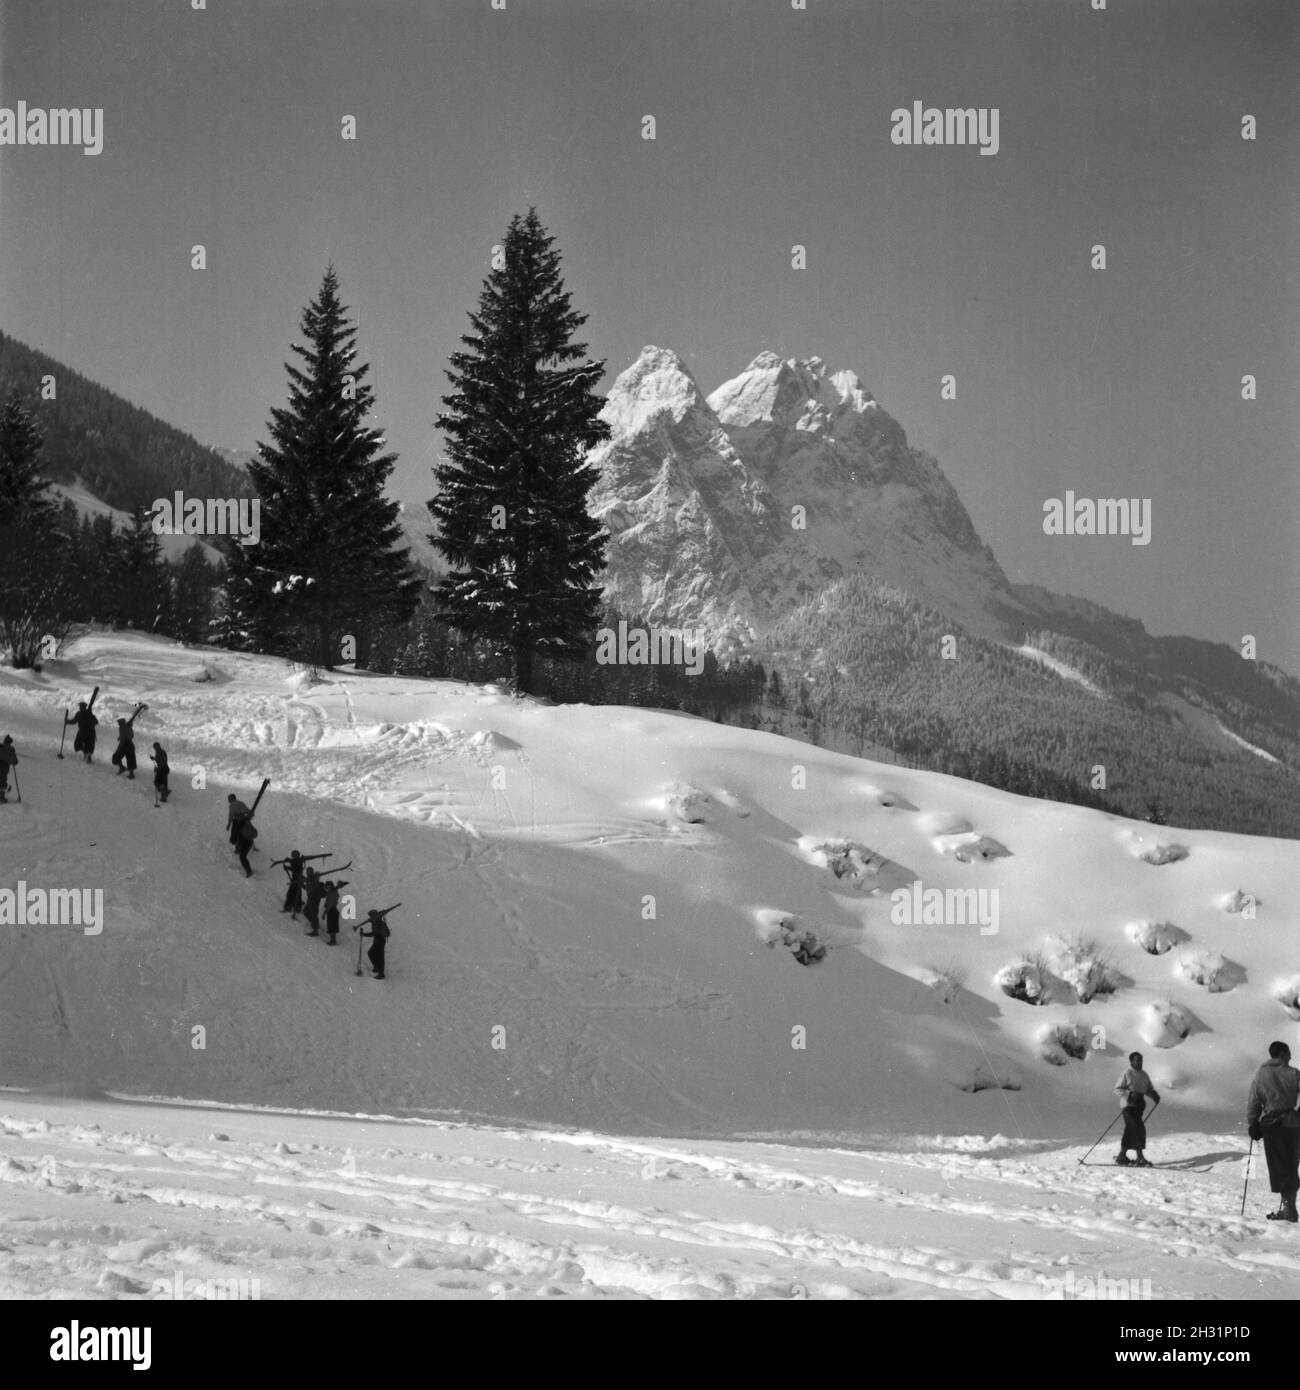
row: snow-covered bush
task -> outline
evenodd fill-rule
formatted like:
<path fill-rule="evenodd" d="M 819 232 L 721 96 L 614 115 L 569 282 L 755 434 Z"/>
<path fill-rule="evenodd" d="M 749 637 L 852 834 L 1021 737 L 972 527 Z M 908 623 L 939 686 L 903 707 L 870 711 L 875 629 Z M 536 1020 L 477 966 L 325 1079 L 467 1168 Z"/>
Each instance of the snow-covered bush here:
<path fill-rule="evenodd" d="M 1174 1047 L 1189 1036 L 1192 1028 L 1192 1020 L 1185 1010 L 1171 1000 L 1166 1000 L 1149 1003 L 1143 1011 L 1138 1028 L 1139 1034 L 1148 1045 L 1160 1048 Z"/>
<path fill-rule="evenodd" d="M 687 783 L 676 783 L 667 792 L 666 802 L 668 809 L 682 822 L 690 824 L 700 823 L 706 820 L 706 811 L 710 801 L 708 794 Z"/>
<path fill-rule="evenodd" d="M 1148 954 L 1157 955 L 1165 954 L 1174 947 L 1190 939 L 1188 934 L 1170 922 L 1143 919 L 1129 923 L 1124 932 L 1133 943 Z"/>
<path fill-rule="evenodd" d="M 1231 988 L 1232 983 L 1228 973 L 1230 964 L 1221 953 L 1206 950 L 1187 954 L 1181 957 L 1178 963 L 1179 972 L 1190 981 L 1203 987 L 1210 992 L 1223 992 Z"/>
<path fill-rule="evenodd" d="M 1063 1066 L 1071 1060 L 1085 1060 L 1088 1054 L 1090 1038 L 1090 1031 L 1080 1023 L 1064 1023 L 1049 1026 L 1040 1032 L 1038 1040 L 1042 1059 L 1052 1065 Z"/>
<path fill-rule="evenodd" d="M 964 839 L 952 849 L 953 856 L 960 862 L 967 863 L 979 861 L 983 862 L 1003 857 L 1010 857 L 1010 851 L 998 841 L 986 835 L 975 835 Z"/>
<path fill-rule="evenodd" d="M 887 861 L 868 847 L 860 843 L 845 839 L 836 839 L 809 844 L 808 849 L 817 860 L 832 871 L 836 878 L 858 888 L 875 888 L 878 884 L 879 876 Z"/>
<path fill-rule="evenodd" d="M 967 969 L 954 959 L 943 967 L 926 967 L 926 983 L 936 994 L 944 1004 L 951 1003 L 965 985 L 968 977 Z"/>
<path fill-rule="evenodd" d="M 1023 1087 L 1020 1079 L 1011 1069 L 1000 1072 L 993 1071 L 985 1064 L 981 1062 L 975 1066 L 972 1073 L 964 1080 L 957 1082 L 959 1089 L 971 1093 L 992 1089 L 1019 1091 Z"/>
<path fill-rule="evenodd" d="M 1114 993 L 1120 987 L 1112 959 L 1093 939 L 1079 936 L 1063 943 L 1059 956 L 1058 971 L 1062 979 L 1072 987 L 1081 1003 L 1088 1003 L 1096 996 Z"/>
<path fill-rule="evenodd" d="M 1028 953 L 997 972 L 993 980 L 1003 992 L 1013 998 L 1032 1005 L 1042 1005 L 1049 1002 L 1049 992 L 1044 981 L 1045 967 L 1041 956 L 1036 953 Z"/>
<path fill-rule="evenodd" d="M 1140 857 L 1144 862 L 1154 865 L 1162 865 L 1182 860 L 1188 857 L 1189 851 L 1185 845 L 1171 842 L 1160 843 L 1141 853 Z"/>
<path fill-rule="evenodd" d="M 1259 905 L 1259 899 L 1253 895 L 1238 889 L 1222 898 L 1220 905 L 1225 912 L 1233 914 L 1241 914 L 1253 921 L 1255 910 Z"/>
<path fill-rule="evenodd" d="M 1300 1020 L 1300 974 L 1277 983 L 1272 990 L 1273 996 L 1282 1006 L 1293 1019 Z"/>
<path fill-rule="evenodd" d="M 804 924 L 798 916 L 793 914 L 778 915 L 765 913 L 760 917 L 759 930 L 760 937 L 769 948 L 783 946 L 790 950 L 799 964 L 810 967 L 821 963 L 826 957 L 828 948 L 814 929 Z"/>

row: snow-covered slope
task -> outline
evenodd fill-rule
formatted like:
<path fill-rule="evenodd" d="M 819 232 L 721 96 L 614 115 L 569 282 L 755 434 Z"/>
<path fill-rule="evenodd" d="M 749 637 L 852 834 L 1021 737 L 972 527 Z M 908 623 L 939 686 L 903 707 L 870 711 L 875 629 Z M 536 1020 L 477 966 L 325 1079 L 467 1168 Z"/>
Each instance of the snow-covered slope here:
<path fill-rule="evenodd" d="M 109 506 L 80 485 L 54 483 L 50 485 L 50 490 L 59 500 L 70 499 L 82 517 L 108 516 L 119 533 L 130 528 L 131 514 Z M 159 538 L 164 557 L 174 564 L 197 542 L 210 564 L 220 563 L 223 557 L 217 549 L 194 535 L 162 534 Z"/>
<path fill-rule="evenodd" d="M 0 1084 L 64 1083 L 246 1103 L 524 1120 L 632 1133 L 868 1135 L 885 1131 L 992 1132 L 1038 1140 L 1104 1121 L 1123 1053 L 1142 1047 L 1165 1099 L 1164 1128 L 1236 1124 L 1249 1077 L 1269 1040 L 1294 1028 L 1272 988 L 1298 974 L 1294 843 L 1149 826 L 660 711 L 543 705 L 456 683 L 341 674 L 314 686 L 276 659 L 195 652 L 140 635 L 97 634 L 40 674 L 0 672 L 0 724 L 16 735 L 23 803 L 0 808 L 0 886 L 103 888 L 107 924 L 97 937 L 66 927 L 0 926 Z M 387 982 L 355 977 L 352 932 L 332 951 L 278 913 L 283 879 L 266 864 L 294 847 L 348 857 L 359 909 L 398 902 Z M 113 778 L 103 745 L 95 765 L 55 757 L 60 712 L 97 683 L 104 725 L 141 699 L 140 754 L 158 736 L 172 755 L 174 799 L 155 810 L 147 781 Z M 891 922 L 891 889 L 997 889 L 997 928 Z M 260 873 L 247 882 L 237 873 L 222 831 L 226 791 L 252 789 L 263 774 L 273 781 L 260 813 Z M 1080 1003 L 1067 942 L 1083 935 L 1110 957 L 1118 992 Z M 1002 993 L 994 976 L 1039 951 L 1051 1002 L 1036 1007 Z M 1049 1065 L 1045 1029 L 1082 1029 L 1083 1059 Z M 1140 945 L 1163 923 L 1178 949 L 1152 956 Z M 1255 920 L 1230 908 L 1239 889 L 1259 900 Z"/>
<path fill-rule="evenodd" d="M 999 635 L 1004 621 L 1024 611 L 935 460 L 910 446 L 901 427 L 883 411 L 851 372 L 829 373 L 821 359 L 785 360 L 767 351 L 705 399 L 679 356 L 649 345 L 612 386 L 603 414 L 612 437 L 590 455 L 602 474 L 591 508 L 611 532 L 607 594 L 620 608 L 663 626 L 704 626 L 721 650 L 741 642 L 844 573 L 866 569 L 985 633 Z"/>

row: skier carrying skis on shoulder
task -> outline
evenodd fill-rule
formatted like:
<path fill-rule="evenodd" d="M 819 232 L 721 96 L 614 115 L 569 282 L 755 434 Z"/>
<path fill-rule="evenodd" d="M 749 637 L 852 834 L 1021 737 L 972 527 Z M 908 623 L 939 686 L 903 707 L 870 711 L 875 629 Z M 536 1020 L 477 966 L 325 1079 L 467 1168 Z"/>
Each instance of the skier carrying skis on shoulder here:
<path fill-rule="evenodd" d="M 319 909 L 325 892 L 325 885 L 320 876 L 319 871 L 314 868 L 308 868 L 305 873 L 303 912 L 309 925 L 305 935 L 320 937 Z"/>
<path fill-rule="evenodd" d="M 239 842 L 239 827 L 251 816 L 250 808 L 243 802 L 237 799 L 232 792 L 228 797 L 228 816 L 226 826 L 229 833 L 229 843 L 238 850 Z"/>
<path fill-rule="evenodd" d="M 9 772 L 10 766 L 16 766 L 18 760 L 11 735 L 6 734 L 0 744 L 0 803 L 4 803 L 7 798 Z"/>
<path fill-rule="evenodd" d="M 73 743 L 73 751 L 82 753 L 87 764 L 91 761 L 96 741 L 95 731 L 98 721 L 89 708 L 85 700 L 78 702 L 77 714 L 65 718 L 65 725 L 74 724 L 78 731 Z"/>
<path fill-rule="evenodd" d="M 138 706 L 130 718 L 121 718 L 117 719 L 118 731 L 118 743 L 110 761 L 117 767 L 119 776 L 125 769 L 129 779 L 134 779 L 137 764 L 134 745 L 133 732 L 134 720 L 145 706 Z"/>
<path fill-rule="evenodd" d="M 324 884 L 323 901 L 326 911 L 326 929 L 327 941 L 330 946 L 336 945 L 340 919 L 339 901 L 341 888 L 348 886 L 348 881 L 329 881 Z"/>
<path fill-rule="evenodd" d="M 296 920 L 297 914 L 301 906 L 304 881 L 304 860 L 300 850 L 294 849 L 288 859 L 275 862 L 283 865 L 288 879 L 287 890 L 281 912 L 292 912 L 292 920 Z"/>
<path fill-rule="evenodd" d="M 154 786 L 160 801 L 166 802 L 169 795 L 168 779 L 169 775 L 169 764 L 166 752 L 157 740 L 153 744 L 153 752 L 149 755 L 155 766 L 153 781 Z"/>
<path fill-rule="evenodd" d="M 1300 1074 L 1291 1064 L 1291 1051 L 1283 1041 L 1273 1041 L 1269 1047 L 1269 1061 L 1259 1068 L 1251 1084 L 1247 1115 L 1250 1139 L 1263 1142 L 1271 1189 L 1280 1195 L 1280 1206 L 1266 1218 L 1294 1223 L 1298 1221 L 1296 1199 L 1300 1184 Z"/>
<path fill-rule="evenodd" d="M 252 877 L 252 871 L 248 856 L 253 847 L 258 834 L 257 830 L 252 821 L 251 817 L 245 817 L 238 822 L 236 846 L 239 862 L 245 873 L 245 877 Z"/>
<path fill-rule="evenodd" d="M 365 938 L 372 938 L 372 944 L 367 952 L 367 956 L 373 968 L 375 979 L 385 979 L 385 958 L 386 944 L 391 932 L 386 921 L 386 915 L 395 909 L 390 908 L 383 910 L 369 909 L 366 920 L 370 927 L 369 931 L 365 930 L 364 926 L 360 927 L 360 935 Z"/>
<path fill-rule="evenodd" d="M 1143 1058 L 1140 1053 L 1134 1052 L 1129 1055 L 1129 1066 L 1114 1087 L 1115 1092 L 1124 1097 L 1124 1126 L 1119 1153 L 1114 1162 L 1120 1166 L 1152 1166 L 1145 1156 L 1146 1130 L 1143 1118 L 1147 1096 L 1157 1103 L 1160 1098 L 1143 1066 Z M 1136 1159 L 1130 1161 L 1126 1154 L 1131 1147 L 1136 1151 Z"/>

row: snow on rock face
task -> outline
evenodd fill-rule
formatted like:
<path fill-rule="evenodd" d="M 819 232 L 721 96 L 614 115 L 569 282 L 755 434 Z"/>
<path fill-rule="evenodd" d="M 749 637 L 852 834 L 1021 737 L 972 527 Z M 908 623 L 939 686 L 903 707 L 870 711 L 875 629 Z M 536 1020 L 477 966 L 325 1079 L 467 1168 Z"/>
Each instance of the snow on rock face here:
<path fill-rule="evenodd" d="M 877 574 L 956 615 L 982 614 L 1011 601 L 1005 578 L 935 460 L 910 446 L 901 427 L 879 407 L 851 371 L 829 373 L 822 359 L 785 360 L 767 351 L 705 399 L 682 360 L 670 350 L 650 346 L 615 380 L 602 413 L 612 436 L 589 455 L 601 476 L 591 495 L 592 512 L 610 532 L 606 595 L 622 610 L 664 627 L 704 626 L 711 643 L 724 654 L 751 641 L 758 631 L 837 579 L 859 570 Z M 803 507 L 804 527 L 792 525 L 795 507 Z"/>

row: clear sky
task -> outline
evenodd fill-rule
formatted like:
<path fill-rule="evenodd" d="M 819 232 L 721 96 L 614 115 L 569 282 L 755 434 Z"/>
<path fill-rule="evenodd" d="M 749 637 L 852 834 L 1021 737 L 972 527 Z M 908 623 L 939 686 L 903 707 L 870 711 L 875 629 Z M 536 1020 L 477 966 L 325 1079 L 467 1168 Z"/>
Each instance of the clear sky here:
<path fill-rule="evenodd" d="M 1300 176 L 1300 4 L 1284 0 L 1046 0 L 754 0 L 505 0 L 264 0 L 43 0 L 0 0 L 0 106 L 104 108 L 104 151 L 0 147 L 0 326 L 209 443 L 250 449 L 286 390 L 282 366 L 304 305 L 332 259 L 377 375 L 379 417 L 401 457 L 394 490 L 408 501 L 429 497 L 443 372 L 509 216 L 533 203 L 557 239 L 591 350 L 616 374 L 649 342 L 677 350 L 707 393 L 766 348 L 855 370 L 918 445 L 934 452 L 1010 577 L 1090 597 L 1166 631 L 1230 641 L 1254 632 L 1263 655 L 1300 672 Z M 1075 495 L 1151 497 L 1153 542 L 1043 535 L 1043 500 Z M 913 104 L 998 108 L 1000 150 L 892 144 L 891 111 Z M 1241 400 L 1244 373 L 1257 376 L 1258 400 Z M 1093 244 L 1106 245 L 1107 270 L 1089 268 Z M 939 399 L 943 374 L 956 376 L 957 400 Z M 207 270 L 189 268 L 194 243 L 207 247 Z M 1243 115 L 1257 118 L 1258 139 L 1241 140 Z M 807 270 L 791 268 L 794 244 L 807 246 Z M 357 140 L 341 139 L 343 116 L 356 116 Z"/>

